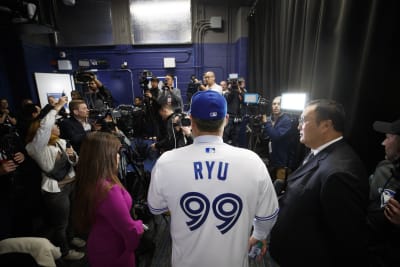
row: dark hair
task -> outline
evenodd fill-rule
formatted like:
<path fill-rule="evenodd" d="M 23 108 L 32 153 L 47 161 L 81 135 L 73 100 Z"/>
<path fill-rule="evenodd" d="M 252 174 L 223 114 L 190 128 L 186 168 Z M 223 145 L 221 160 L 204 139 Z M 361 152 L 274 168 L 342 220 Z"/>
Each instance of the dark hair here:
<path fill-rule="evenodd" d="M 26 103 L 28 104 L 24 104 L 21 110 L 21 112 L 22 118 L 27 119 L 31 119 L 32 117 L 32 113 L 38 112 L 37 111 L 36 104 L 30 103 Z"/>
<path fill-rule="evenodd" d="M 214 132 L 218 131 L 223 124 L 225 119 L 225 117 L 221 119 L 217 120 L 207 120 L 197 119 L 192 117 L 192 121 L 196 124 L 199 131 L 206 132 Z"/>
<path fill-rule="evenodd" d="M 166 103 L 161 105 L 160 110 L 165 109 L 169 110 L 173 112 L 176 111 L 173 109 L 175 108 L 170 105 L 171 104 Z"/>
<path fill-rule="evenodd" d="M 159 82 L 159 80 L 156 76 L 152 76 L 151 79 L 151 81 L 155 81 Z"/>
<path fill-rule="evenodd" d="M 50 105 L 51 104 L 46 104 L 45 107 L 42 108 L 40 113 L 38 117 L 39 119 L 43 119 L 50 111 L 54 109 L 54 106 Z"/>
<path fill-rule="evenodd" d="M 77 110 L 79 109 L 79 105 L 83 104 L 87 104 L 86 103 L 84 100 L 80 99 L 75 99 L 77 100 L 71 100 L 69 104 L 69 108 L 72 113 L 74 111 L 72 110 Z"/>
<path fill-rule="evenodd" d="M 316 121 L 318 125 L 322 120 L 331 120 L 334 129 L 339 132 L 343 133 L 345 126 L 345 114 L 344 107 L 339 103 L 333 100 L 325 99 L 319 99 L 308 102 L 307 106 L 315 106 Z"/>
<path fill-rule="evenodd" d="M 174 79 L 174 75 L 169 73 L 165 75 L 165 77 L 168 76 L 172 78 L 173 81 Z"/>

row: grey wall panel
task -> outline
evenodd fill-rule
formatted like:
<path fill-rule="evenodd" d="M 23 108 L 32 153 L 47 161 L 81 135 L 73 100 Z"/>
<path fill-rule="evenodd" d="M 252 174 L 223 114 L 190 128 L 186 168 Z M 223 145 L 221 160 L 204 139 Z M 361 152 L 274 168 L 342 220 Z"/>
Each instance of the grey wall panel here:
<path fill-rule="evenodd" d="M 62 1 L 57 1 L 56 11 L 56 22 L 59 29 L 58 40 L 58 46 L 88 46 L 111 45 L 115 44 L 114 43 L 112 21 L 111 0 L 81 0 L 76 2 L 76 6 L 67 6 L 62 3 Z"/>
<path fill-rule="evenodd" d="M 133 44 L 186 44 L 192 42 L 191 1 L 187 0 L 130 0 L 131 28 Z"/>

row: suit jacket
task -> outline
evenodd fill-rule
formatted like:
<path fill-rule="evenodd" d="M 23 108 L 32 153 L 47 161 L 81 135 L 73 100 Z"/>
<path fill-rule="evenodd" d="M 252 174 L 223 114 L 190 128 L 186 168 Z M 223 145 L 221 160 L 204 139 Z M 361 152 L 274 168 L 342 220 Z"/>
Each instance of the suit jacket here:
<path fill-rule="evenodd" d="M 292 173 L 287 180 L 287 190 L 280 200 L 280 212 L 276 223 L 271 232 L 270 247 L 271 256 L 276 260 L 281 267 L 298 266 L 366 266 L 367 251 L 366 216 L 367 212 L 369 188 L 368 179 L 363 164 L 353 150 L 344 141 L 340 140 L 330 145 L 321 151 L 312 159 Z"/>
<path fill-rule="evenodd" d="M 62 120 L 60 127 L 61 137 L 62 138 L 68 140 L 69 140 L 71 144 L 75 151 L 79 154 L 81 142 L 82 142 L 86 135 L 86 132 L 83 127 L 82 123 L 78 121 L 75 117 L 71 116 L 72 117 Z"/>

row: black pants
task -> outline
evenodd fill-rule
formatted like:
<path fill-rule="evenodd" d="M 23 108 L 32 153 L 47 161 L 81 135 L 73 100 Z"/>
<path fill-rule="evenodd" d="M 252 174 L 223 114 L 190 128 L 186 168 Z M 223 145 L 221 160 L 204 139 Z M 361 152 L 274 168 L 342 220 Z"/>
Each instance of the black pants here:
<path fill-rule="evenodd" d="M 75 182 L 67 184 L 62 188 L 61 187 L 61 192 L 53 193 L 48 192 L 44 192 L 43 198 L 44 200 L 46 211 L 46 218 L 49 225 L 51 229 L 51 235 L 49 239 L 55 246 L 59 246 L 61 251 L 62 255 L 66 255 L 69 250 L 69 239 L 73 236 L 71 235 L 70 218 L 70 211 L 72 195 Z"/>
<path fill-rule="evenodd" d="M 225 126 L 223 136 L 223 140 L 225 143 L 229 143 L 233 145 L 234 146 L 239 146 L 239 137 L 241 122 L 239 122 L 235 121 L 233 117 L 231 118 L 229 118 L 228 124 Z"/>

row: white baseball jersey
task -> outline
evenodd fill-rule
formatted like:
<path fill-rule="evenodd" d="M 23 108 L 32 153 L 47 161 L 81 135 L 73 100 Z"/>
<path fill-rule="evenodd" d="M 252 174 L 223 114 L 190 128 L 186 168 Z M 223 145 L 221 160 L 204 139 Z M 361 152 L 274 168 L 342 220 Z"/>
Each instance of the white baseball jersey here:
<path fill-rule="evenodd" d="M 152 171 L 151 182 L 148 195 L 148 202 L 150 210 L 155 214 L 160 214 L 169 210 L 171 214 L 172 260 L 172 266 L 176 267 L 203 266 L 248 266 L 248 241 L 251 231 L 253 220 L 262 221 L 266 227 L 260 231 L 267 235 L 275 222 L 278 211 L 278 203 L 275 191 L 265 165 L 259 157 L 252 151 L 227 145 L 217 136 L 201 136 L 194 139 L 194 144 L 164 153 L 157 161 Z"/>

